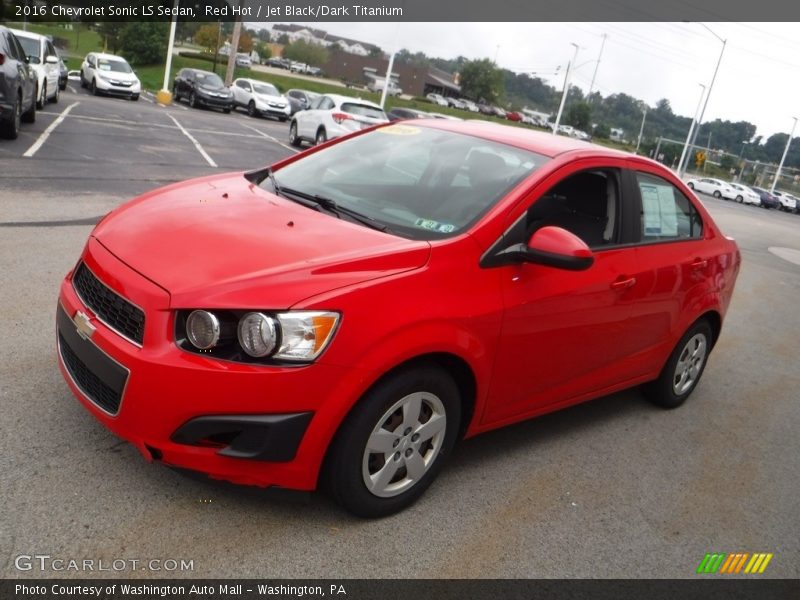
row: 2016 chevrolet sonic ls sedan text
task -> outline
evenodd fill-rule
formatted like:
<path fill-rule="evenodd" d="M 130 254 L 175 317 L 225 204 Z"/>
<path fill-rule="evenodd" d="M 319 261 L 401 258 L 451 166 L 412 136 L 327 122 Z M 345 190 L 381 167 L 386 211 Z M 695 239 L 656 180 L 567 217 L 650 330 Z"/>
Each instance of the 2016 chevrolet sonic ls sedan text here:
<path fill-rule="evenodd" d="M 680 406 L 696 387 L 719 334 L 741 264 L 735 241 L 724 237 L 693 193 L 669 171 L 654 161 L 561 137 L 485 123 L 435 120 L 374 127 L 297 154 L 260 171 L 204 177 L 154 190 L 111 212 L 94 229 L 79 260 L 62 284 L 56 320 L 59 365 L 73 393 L 96 418 L 151 459 L 237 483 L 311 490 L 323 485 L 349 512 L 371 517 L 394 513 L 416 500 L 434 479 L 457 440 L 636 385 L 659 406 Z"/>

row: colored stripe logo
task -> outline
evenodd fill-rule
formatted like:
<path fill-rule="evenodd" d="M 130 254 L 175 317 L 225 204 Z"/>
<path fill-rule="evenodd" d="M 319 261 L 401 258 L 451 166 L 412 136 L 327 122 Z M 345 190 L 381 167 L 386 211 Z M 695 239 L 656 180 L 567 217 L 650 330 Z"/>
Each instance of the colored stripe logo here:
<path fill-rule="evenodd" d="M 767 566 L 773 557 L 773 553 L 756 553 L 752 554 L 744 552 L 737 553 L 707 553 L 702 560 L 697 569 L 697 574 L 737 574 L 741 573 L 748 574 L 760 574 L 765 572 Z"/>

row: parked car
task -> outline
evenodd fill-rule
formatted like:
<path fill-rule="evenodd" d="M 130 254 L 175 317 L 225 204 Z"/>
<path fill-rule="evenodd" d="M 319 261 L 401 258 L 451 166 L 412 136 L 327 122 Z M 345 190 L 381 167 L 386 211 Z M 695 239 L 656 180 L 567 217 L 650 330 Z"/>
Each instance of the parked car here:
<path fill-rule="evenodd" d="M 300 74 L 306 73 L 308 66 L 304 63 L 292 61 L 289 68 L 290 71 L 296 73 L 302 73 Z"/>
<path fill-rule="evenodd" d="M 176 102 L 187 99 L 191 108 L 198 108 L 202 106 L 221 109 L 225 113 L 230 113 L 234 106 L 233 92 L 227 87 L 219 76 L 212 72 L 191 68 L 185 68 L 180 70 L 173 83 L 173 95 Z"/>
<path fill-rule="evenodd" d="M 448 100 L 439 94 L 435 93 L 428 93 L 425 97 L 433 103 L 440 106 L 449 106 Z"/>
<path fill-rule="evenodd" d="M 507 114 L 507 113 L 503 108 L 496 106 L 492 107 L 494 115 L 497 116 L 501 118 L 505 118 Z"/>
<path fill-rule="evenodd" d="M 671 171 L 649 159 L 500 124 L 431 121 L 393 124 L 335 141 L 314 152 L 298 153 L 264 169 L 210 176 L 162 188 L 115 209 L 95 226 L 77 263 L 61 283 L 56 319 L 58 364 L 69 389 L 95 418 L 151 460 L 244 484 L 311 490 L 322 484 L 347 510 L 364 517 L 386 516 L 413 504 L 437 476 L 458 440 L 637 385 L 654 404 L 675 409 L 696 390 L 723 325 L 742 260 L 735 241 L 724 236 L 702 204 Z M 462 499 L 447 498 L 455 512 Z"/>
<path fill-rule="evenodd" d="M 324 94 L 315 99 L 307 110 L 296 113 L 293 117 L 290 125 L 289 140 L 291 145 L 298 146 L 304 141 L 320 144 L 332 139 L 378 124 L 388 122 L 388 118 L 379 105 L 371 102 L 351 97 L 332 94 Z"/>
<path fill-rule="evenodd" d="M 721 180 L 713 178 L 699 178 L 697 179 L 692 179 L 687 182 L 687 186 L 693 190 L 705 194 L 712 195 L 717 198 L 730 199 L 735 199 L 736 195 L 733 189 L 729 184 Z"/>
<path fill-rule="evenodd" d="M 252 61 L 249 55 L 242 53 L 237 53 L 235 63 L 237 67 L 248 68 L 248 69 L 252 67 Z"/>
<path fill-rule="evenodd" d="M 367 86 L 368 90 L 377 93 L 382 93 L 385 85 L 385 79 L 372 79 Z M 387 95 L 392 96 L 398 96 L 402 94 L 402 88 L 399 87 L 395 81 L 389 80 L 387 88 Z"/>
<path fill-rule="evenodd" d="M 394 121 L 410 119 L 430 118 L 429 113 L 411 108 L 395 107 L 388 112 L 387 116 L 390 121 Z"/>
<path fill-rule="evenodd" d="M 0 136 L 9 139 L 17 139 L 22 122 L 34 123 L 36 116 L 37 86 L 37 73 L 29 63 L 25 51 L 14 34 L 4 26 L 0 25 Z"/>
<path fill-rule="evenodd" d="M 478 105 L 478 109 L 481 114 L 487 115 L 491 115 L 493 116 L 495 114 L 494 109 L 492 106 L 484 103 L 479 103 Z"/>
<path fill-rule="evenodd" d="M 291 62 L 285 59 L 277 57 L 273 57 L 266 60 L 265 63 L 268 66 L 282 69 L 289 70 L 291 66 Z"/>
<path fill-rule="evenodd" d="M 92 52 L 87 55 L 82 63 L 80 79 L 82 87 L 88 87 L 92 95 L 103 95 L 123 96 L 135 101 L 139 99 L 141 88 L 140 81 L 131 67 L 125 59 L 117 55 Z"/>
<path fill-rule="evenodd" d="M 462 97 L 461 101 L 464 105 L 465 109 L 471 112 L 478 113 L 479 109 L 477 104 L 470 100 Z"/>
<path fill-rule="evenodd" d="M 42 35 L 31 32 L 14 29 L 9 30 L 16 36 L 37 76 L 37 108 L 42 109 L 48 101 L 54 103 L 58 102 L 60 93 L 59 82 L 59 59 L 52 41 Z"/>
<path fill-rule="evenodd" d="M 761 200 L 760 195 L 753 190 L 746 186 L 736 183 L 729 182 L 728 184 L 734 191 L 735 195 L 733 199 L 740 203 L 751 204 L 761 206 Z"/>
<path fill-rule="evenodd" d="M 66 90 L 69 75 L 69 71 L 67 66 L 59 49 L 55 48 L 59 62 L 59 79 L 58 83 L 60 92 Z"/>
<path fill-rule="evenodd" d="M 290 104 L 292 115 L 301 110 L 306 110 L 317 97 L 319 97 L 319 94 L 305 90 L 295 89 L 291 89 L 286 92 L 286 96 Z"/>
<path fill-rule="evenodd" d="M 521 113 L 517 111 L 507 111 L 505 117 L 506 119 L 514 122 L 518 122 L 522 121 L 523 117 L 522 113 Z"/>
<path fill-rule="evenodd" d="M 435 112 L 428 112 L 427 115 L 432 118 L 446 120 L 461 121 L 465 120 L 458 117 L 451 115 Z"/>
<path fill-rule="evenodd" d="M 800 207 L 798 204 L 798 199 L 788 192 L 775 190 L 773 193 L 777 198 L 781 204 L 780 209 L 787 212 L 793 212 L 799 209 Z"/>
<path fill-rule="evenodd" d="M 235 79 L 231 87 L 235 106 L 245 108 L 249 116 L 253 117 L 257 116 L 274 117 L 284 122 L 291 116 L 291 109 L 288 99 L 280 93 L 278 89 L 272 84 L 258 80 L 242 78 Z"/>
<path fill-rule="evenodd" d="M 462 109 L 466 109 L 466 106 L 462 100 L 457 98 L 449 97 L 445 100 L 447 100 L 449 106 L 453 108 Z"/>
<path fill-rule="evenodd" d="M 760 205 L 764 208 L 768 209 L 777 208 L 781 208 L 781 203 L 776 196 L 771 193 L 767 190 L 762 188 L 756 187 L 752 187 L 753 191 L 754 191 L 759 195 L 760 199 Z"/>
<path fill-rule="evenodd" d="M 307 74 L 314 76 L 319 77 L 323 76 L 323 72 L 321 68 L 319 67 L 312 66 L 308 66 L 307 69 Z"/>

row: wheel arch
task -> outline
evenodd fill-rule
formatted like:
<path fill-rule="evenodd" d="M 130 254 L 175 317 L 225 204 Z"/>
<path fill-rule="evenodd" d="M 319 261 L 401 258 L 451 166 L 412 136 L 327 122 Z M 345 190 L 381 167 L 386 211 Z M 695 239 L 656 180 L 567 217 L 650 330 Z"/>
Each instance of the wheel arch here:
<path fill-rule="evenodd" d="M 706 320 L 709 324 L 711 326 L 712 332 L 711 348 L 713 349 L 718 339 L 721 332 L 722 322 L 722 318 L 720 314 L 717 310 L 709 310 L 702 314 L 694 321 L 690 327 L 700 320 Z"/>

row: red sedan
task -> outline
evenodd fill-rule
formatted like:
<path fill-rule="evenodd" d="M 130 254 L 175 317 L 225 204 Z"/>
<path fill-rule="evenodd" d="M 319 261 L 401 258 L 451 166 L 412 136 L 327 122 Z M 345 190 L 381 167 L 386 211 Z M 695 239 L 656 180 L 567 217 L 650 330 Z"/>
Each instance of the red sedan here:
<path fill-rule="evenodd" d="M 144 457 L 238 483 L 310 490 L 325 482 L 338 502 L 358 516 L 383 516 L 406 507 L 424 492 L 459 439 L 637 385 L 658 405 L 676 408 L 695 390 L 718 337 L 741 264 L 736 243 L 722 234 L 695 196 L 672 173 L 653 161 L 562 137 L 486 123 L 435 120 L 380 126 L 316 147 L 259 171 L 206 177 L 154 190 L 111 212 L 94 229 L 78 262 L 61 285 L 57 322 L 59 366 L 73 393 L 100 422 L 139 449 Z"/>
<path fill-rule="evenodd" d="M 506 113 L 506 119 L 516 122 L 519 122 L 523 120 L 523 116 L 521 113 L 514 111 L 510 111 Z"/>

